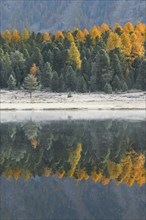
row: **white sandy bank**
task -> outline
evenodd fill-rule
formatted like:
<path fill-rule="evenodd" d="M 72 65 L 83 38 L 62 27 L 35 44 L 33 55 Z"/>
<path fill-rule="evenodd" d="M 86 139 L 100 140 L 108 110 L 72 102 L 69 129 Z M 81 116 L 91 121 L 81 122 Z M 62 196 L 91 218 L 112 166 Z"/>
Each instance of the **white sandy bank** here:
<path fill-rule="evenodd" d="M 145 93 L 143 92 L 136 92 L 116 94 L 91 93 L 79 94 L 73 93 L 71 98 L 66 97 L 69 95 L 66 93 L 59 93 L 41 92 L 37 91 L 33 93 L 32 100 L 29 96 L 29 93 L 22 91 L 13 91 L 1 90 L 0 95 L 1 98 L 0 107 L 1 110 L 70 110 L 74 109 L 83 110 L 83 109 L 90 110 L 122 110 L 126 109 L 133 110 L 146 110 Z"/>

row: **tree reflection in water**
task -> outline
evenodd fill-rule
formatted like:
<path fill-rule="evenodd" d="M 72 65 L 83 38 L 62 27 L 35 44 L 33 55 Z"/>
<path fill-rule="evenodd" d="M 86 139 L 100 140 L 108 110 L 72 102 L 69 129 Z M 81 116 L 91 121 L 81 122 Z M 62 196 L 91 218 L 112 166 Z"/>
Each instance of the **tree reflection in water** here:
<path fill-rule="evenodd" d="M 145 125 L 144 121 L 136 121 L 138 122 L 106 120 L 102 121 L 58 121 L 39 123 L 31 121 L 24 123 L 5 123 L 1 124 L 1 143 L 0 162 L 1 168 L 0 170 L 1 176 L 5 176 L 7 179 L 14 178 L 18 180 L 20 176 L 23 176 L 26 181 L 33 176 L 46 176 L 55 175 L 59 178 L 73 178 L 79 181 L 83 180 L 84 181 L 91 179 L 95 182 L 99 182 L 104 185 L 108 184 L 113 179 L 117 185 L 123 182 L 128 186 L 132 186 L 135 181 L 140 186 L 146 183 L 146 169 L 145 156 L 146 152 L 145 143 Z"/>

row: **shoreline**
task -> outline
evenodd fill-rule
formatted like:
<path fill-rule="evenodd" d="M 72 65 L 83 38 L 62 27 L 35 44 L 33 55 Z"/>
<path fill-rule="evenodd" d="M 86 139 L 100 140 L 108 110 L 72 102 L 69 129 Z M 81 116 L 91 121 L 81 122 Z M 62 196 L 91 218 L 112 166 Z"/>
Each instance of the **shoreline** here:
<path fill-rule="evenodd" d="M 114 111 L 110 110 L 65 110 L 58 111 L 60 110 L 51 111 L 53 110 L 47 111 L 22 111 L 13 111 L 9 110 L 11 111 L 1 111 L 1 123 L 14 122 L 22 122 L 33 121 L 41 123 L 41 122 L 54 121 L 60 121 L 87 120 L 104 120 L 133 121 L 145 121 L 146 117 L 146 113 L 144 110 L 140 111 L 134 110 L 126 111 L 128 110 L 118 110 Z"/>
<path fill-rule="evenodd" d="M 43 110 L 41 111 L 48 110 L 62 110 L 60 111 L 67 110 L 139 110 L 146 110 L 146 99 L 145 92 L 134 92 L 114 94 L 94 93 L 72 93 L 72 95 L 69 99 L 68 93 L 54 93 L 42 91 L 35 91 L 31 100 L 29 96 L 29 93 L 21 90 L 12 91 L 4 90 L 0 90 L 0 110 L 27 110 Z"/>

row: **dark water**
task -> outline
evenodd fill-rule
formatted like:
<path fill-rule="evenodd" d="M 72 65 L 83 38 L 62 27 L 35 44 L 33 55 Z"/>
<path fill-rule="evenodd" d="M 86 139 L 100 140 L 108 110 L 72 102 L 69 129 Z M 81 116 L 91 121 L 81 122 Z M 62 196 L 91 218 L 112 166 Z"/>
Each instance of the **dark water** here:
<path fill-rule="evenodd" d="M 6 219 L 52 219 L 56 220 L 69 219 L 94 219 L 135 220 L 146 219 L 145 204 L 146 206 L 146 189 L 145 185 L 146 165 L 145 158 L 146 152 L 145 121 L 104 120 L 80 121 L 69 121 L 49 121 L 37 123 L 33 121 L 29 121 L 21 123 L 1 123 L 1 150 L 0 154 L 1 196 L 1 210 L 0 214 L 1 220 Z"/>

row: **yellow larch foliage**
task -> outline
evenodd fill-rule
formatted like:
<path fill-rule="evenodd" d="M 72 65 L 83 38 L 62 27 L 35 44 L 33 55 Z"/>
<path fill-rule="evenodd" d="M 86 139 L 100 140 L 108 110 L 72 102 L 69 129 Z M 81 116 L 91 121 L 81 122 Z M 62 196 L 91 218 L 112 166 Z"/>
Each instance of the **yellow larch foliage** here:
<path fill-rule="evenodd" d="M 108 164 L 108 171 L 110 178 L 111 179 L 115 179 L 119 177 L 122 171 L 122 167 L 121 164 L 116 164 L 115 162 L 109 161 Z"/>
<path fill-rule="evenodd" d="M 86 171 L 84 174 L 84 179 L 87 181 L 89 178 L 89 176 Z"/>
<path fill-rule="evenodd" d="M 127 155 L 121 162 L 122 167 L 121 178 L 124 179 L 128 177 L 130 177 L 131 172 L 133 164 L 132 165 L 132 161 L 130 155 Z"/>
<path fill-rule="evenodd" d="M 22 171 L 22 176 L 23 174 L 24 178 L 26 181 L 30 179 L 32 175 L 30 171 L 27 169 Z"/>
<path fill-rule="evenodd" d="M 60 31 L 55 34 L 55 39 L 61 38 L 64 39 L 64 36 L 62 32 Z"/>
<path fill-rule="evenodd" d="M 71 44 L 71 46 L 68 51 L 68 60 L 70 64 L 75 63 L 77 68 L 80 69 L 81 68 L 81 64 L 80 53 L 77 47 L 73 41 Z"/>
<path fill-rule="evenodd" d="M 85 170 L 84 169 L 80 169 L 77 173 L 78 180 L 86 179 L 87 181 L 87 175 Z"/>
<path fill-rule="evenodd" d="M 134 176 L 135 180 L 138 180 L 143 174 L 144 168 L 143 170 L 145 162 L 145 158 L 143 154 L 138 154 L 140 155 L 136 155 L 133 159 L 133 167 L 132 174 L 130 175 Z"/>
<path fill-rule="evenodd" d="M 74 173 L 77 165 L 79 163 L 81 156 L 82 148 L 82 144 L 77 144 L 77 145 L 76 149 L 72 152 L 70 154 L 68 162 L 69 161 L 71 165 L 71 168 L 68 174 L 69 177 L 73 176 Z"/>
<path fill-rule="evenodd" d="M 132 33 L 134 30 L 134 28 L 131 22 L 128 22 L 124 25 L 123 30 L 124 32 L 128 33 Z"/>
<path fill-rule="evenodd" d="M 103 177 L 101 181 L 102 185 L 108 185 L 110 182 L 110 178 L 104 177 Z"/>
<path fill-rule="evenodd" d="M 43 41 L 46 42 L 46 41 L 50 40 L 50 36 L 49 33 L 45 32 L 43 34 Z"/>
<path fill-rule="evenodd" d="M 83 31 L 84 36 L 85 36 L 89 35 L 89 31 L 85 28 Z"/>
<path fill-rule="evenodd" d="M 97 173 L 94 169 L 94 171 L 92 171 L 91 177 L 92 179 L 95 183 L 101 180 L 103 176 L 101 172 Z"/>
<path fill-rule="evenodd" d="M 137 153 L 133 150 L 134 151 L 130 151 L 128 155 L 121 161 L 121 163 L 123 167 L 121 177 L 124 180 L 125 184 L 129 186 L 130 187 L 132 186 L 134 182 L 138 182 L 136 183 L 140 186 L 146 183 L 146 171 L 144 166 L 145 164 L 145 156 L 143 154 L 139 154 Z"/>
<path fill-rule="evenodd" d="M 34 75 L 35 77 L 37 72 L 37 68 L 36 64 L 33 64 L 30 70 L 30 74 Z"/>
<path fill-rule="evenodd" d="M 121 44 L 122 45 L 120 36 L 116 33 L 110 32 L 110 34 L 108 38 L 107 45 L 107 50 L 110 51 L 115 49 L 116 48 L 121 48 Z"/>
<path fill-rule="evenodd" d="M 2 37 L 9 42 L 11 42 L 12 38 L 12 34 L 11 33 L 8 29 L 6 30 L 2 33 Z"/>
<path fill-rule="evenodd" d="M 79 30 L 76 35 L 76 40 L 81 41 L 79 42 L 84 42 L 85 38 L 85 37 L 82 31 L 80 30 Z"/>
<path fill-rule="evenodd" d="M 124 182 L 126 185 L 130 187 L 134 184 L 135 180 L 133 177 L 129 177 L 125 179 Z"/>
<path fill-rule="evenodd" d="M 24 41 L 28 39 L 29 39 L 30 35 L 29 31 L 25 28 L 24 28 L 22 32 L 21 39 Z"/>
<path fill-rule="evenodd" d="M 138 186 L 140 187 L 144 184 L 146 183 L 146 170 L 144 168 L 143 170 L 143 174 L 137 181 Z"/>
<path fill-rule="evenodd" d="M 71 32 L 68 32 L 67 34 L 67 38 L 70 42 L 74 42 L 74 38 Z"/>
<path fill-rule="evenodd" d="M 44 176 L 48 177 L 49 175 L 50 177 L 51 171 L 51 170 L 47 168 L 45 168 L 44 171 Z"/>
<path fill-rule="evenodd" d="M 141 32 L 137 30 L 133 30 L 135 31 L 132 33 L 136 35 L 139 42 L 139 43 L 143 44 L 144 42 L 144 37 L 141 33 Z"/>
<path fill-rule="evenodd" d="M 7 177 L 5 178 L 9 180 L 13 175 L 13 171 L 10 167 L 8 170 L 7 168 L 4 172 L 4 176 Z"/>
<path fill-rule="evenodd" d="M 12 33 L 12 41 L 17 42 L 21 39 L 19 38 L 21 38 L 19 33 L 17 29 L 14 29 Z"/>
<path fill-rule="evenodd" d="M 143 41 L 141 37 L 138 33 L 138 32 L 139 31 L 135 32 L 131 35 L 131 39 L 132 47 L 131 51 L 133 58 L 140 57 L 142 57 L 144 54 L 144 50 Z"/>
<path fill-rule="evenodd" d="M 31 144 L 34 149 L 37 147 L 38 143 L 37 139 L 36 138 L 32 138 L 34 139 L 31 139 Z"/>
<path fill-rule="evenodd" d="M 135 29 L 136 31 L 137 29 L 140 33 L 144 34 L 146 31 L 146 25 L 142 23 L 139 21 L 136 26 Z"/>
<path fill-rule="evenodd" d="M 122 42 L 121 46 L 121 50 L 126 56 L 130 56 L 132 48 L 131 39 L 129 34 L 124 32 L 121 36 L 121 44 Z"/>
<path fill-rule="evenodd" d="M 66 173 L 63 171 L 64 172 L 59 172 L 59 170 L 56 174 L 60 180 L 64 175 Z"/>
<path fill-rule="evenodd" d="M 17 181 L 19 178 L 21 173 L 21 169 L 17 167 L 17 169 L 16 167 L 13 171 L 13 176 Z"/>
<path fill-rule="evenodd" d="M 105 23 L 104 22 L 101 26 L 101 32 L 103 33 L 110 30 L 109 26 Z"/>
<path fill-rule="evenodd" d="M 90 34 L 94 40 L 95 38 L 96 40 L 96 37 L 100 38 L 102 33 L 100 28 L 96 26 L 94 26 L 91 30 Z"/>

